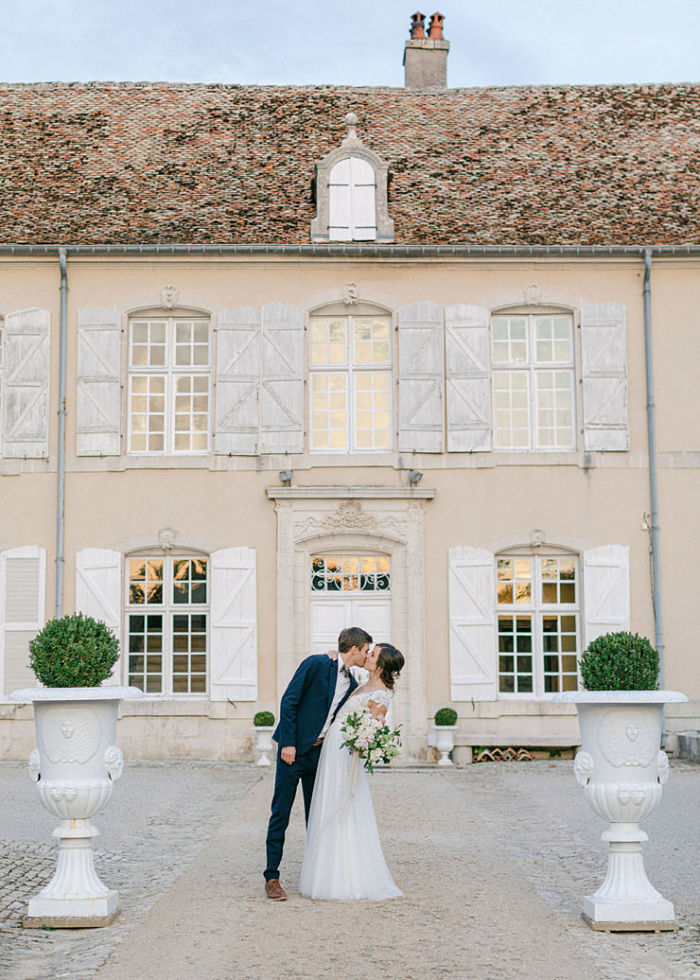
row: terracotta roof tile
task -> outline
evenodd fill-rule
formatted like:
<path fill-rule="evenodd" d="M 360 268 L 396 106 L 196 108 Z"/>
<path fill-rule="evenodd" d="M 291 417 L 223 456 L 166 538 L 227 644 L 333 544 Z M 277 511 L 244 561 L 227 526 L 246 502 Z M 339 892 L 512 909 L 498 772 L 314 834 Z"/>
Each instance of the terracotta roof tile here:
<path fill-rule="evenodd" d="M 0 85 L 0 240 L 9 243 L 119 244 L 134 243 L 307 243 L 315 208 L 311 192 L 315 163 L 344 138 L 343 115 L 352 109 L 360 118 L 358 135 L 390 165 L 389 205 L 398 244 L 679 244 L 700 242 L 700 85 L 486 88 L 420 92 L 401 89 L 100 83 Z"/>

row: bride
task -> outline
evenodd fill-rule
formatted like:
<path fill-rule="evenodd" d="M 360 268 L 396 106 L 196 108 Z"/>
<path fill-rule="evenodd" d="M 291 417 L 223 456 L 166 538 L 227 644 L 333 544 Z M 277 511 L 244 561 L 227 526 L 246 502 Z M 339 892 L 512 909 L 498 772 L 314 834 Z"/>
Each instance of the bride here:
<path fill-rule="evenodd" d="M 300 892 L 310 898 L 332 900 L 382 900 L 403 895 L 392 879 L 383 855 L 366 772 L 360 758 L 343 745 L 342 724 L 347 715 L 367 707 L 375 717 L 383 721 L 392 697 L 393 684 L 404 664 L 404 657 L 394 646 L 385 643 L 376 645 L 367 658 L 365 666 L 370 672 L 368 683 L 356 690 L 340 709 L 323 742 L 308 821 L 306 847 L 301 870 Z"/>

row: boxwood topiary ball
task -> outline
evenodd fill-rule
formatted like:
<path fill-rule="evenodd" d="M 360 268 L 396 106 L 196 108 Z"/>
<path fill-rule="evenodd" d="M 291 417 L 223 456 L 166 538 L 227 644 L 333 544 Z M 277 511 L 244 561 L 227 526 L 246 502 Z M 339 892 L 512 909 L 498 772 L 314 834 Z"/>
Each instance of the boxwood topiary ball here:
<path fill-rule="evenodd" d="M 254 714 L 253 725 L 256 727 L 269 727 L 273 725 L 275 720 L 273 712 L 268 711 L 261 711 Z"/>
<path fill-rule="evenodd" d="M 458 719 L 457 712 L 453 709 L 448 707 L 439 708 L 434 717 L 435 726 L 452 726 L 456 724 Z"/>
<path fill-rule="evenodd" d="M 584 687 L 591 691 L 655 690 L 658 686 L 659 658 L 658 654 L 648 639 L 637 634 L 621 631 L 602 635 L 591 642 L 581 658 L 580 667 Z"/>
<path fill-rule="evenodd" d="M 80 614 L 50 620 L 29 644 L 30 654 L 30 665 L 38 680 L 47 687 L 59 688 L 74 687 L 94 687 L 110 676 L 112 669 L 118 658 L 119 648 L 115 635 L 104 623 Z"/>

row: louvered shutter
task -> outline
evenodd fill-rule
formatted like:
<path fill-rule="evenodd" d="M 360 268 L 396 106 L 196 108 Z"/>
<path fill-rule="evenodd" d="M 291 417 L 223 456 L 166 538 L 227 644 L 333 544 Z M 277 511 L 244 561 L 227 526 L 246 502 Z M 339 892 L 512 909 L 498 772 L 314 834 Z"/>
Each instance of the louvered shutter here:
<path fill-rule="evenodd" d="M 0 553 L 0 691 L 6 695 L 16 688 L 36 686 L 38 682 L 29 666 L 29 643 L 45 623 L 45 549 L 33 545 L 9 550 Z"/>
<path fill-rule="evenodd" d="M 399 451 L 442 452 L 444 445 L 444 341 L 443 308 L 432 301 L 425 301 L 401 308 L 398 312 L 399 349 Z"/>
<path fill-rule="evenodd" d="M 218 316 L 217 357 L 215 452 L 219 454 L 254 455 L 259 452 L 259 393 L 261 369 L 261 310 L 248 307 L 223 310 Z"/>
<path fill-rule="evenodd" d="M 294 306 L 273 301 L 262 308 L 262 375 L 261 398 L 261 453 L 303 452 L 304 444 L 304 318 L 302 310 Z"/>
<path fill-rule="evenodd" d="M 331 170 L 329 176 L 329 239 L 339 241 L 352 240 L 351 182 L 350 165 L 350 159 L 347 158 L 338 162 Z"/>
<path fill-rule="evenodd" d="M 625 307 L 615 303 L 600 303 L 582 306 L 580 313 L 581 329 L 584 449 L 590 451 L 615 451 L 628 450 L 630 445 L 629 436 Z"/>
<path fill-rule="evenodd" d="M 492 449 L 491 434 L 490 352 L 489 331 L 489 311 L 483 307 L 459 304 L 445 307 L 446 381 L 447 441 L 447 451 L 483 451 Z"/>
<path fill-rule="evenodd" d="M 46 310 L 28 309 L 8 314 L 5 319 L 4 394 L 2 410 L 3 452 L 5 456 L 15 458 L 43 458 L 48 456 L 50 355 L 50 314 Z"/>
<path fill-rule="evenodd" d="M 221 550 L 211 553 L 211 621 L 210 696 L 212 700 L 257 701 L 257 611 L 256 588 L 256 554 L 254 549 L 240 547 Z"/>
<path fill-rule="evenodd" d="M 122 589 L 122 553 L 110 549 L 84 548 L 76 554 L 76 612 L 81 612 L 105 623 L 115 634 L 120 643 L 121 651 Z M 113 670 L 111 675 L 105 684 L 120 684 L 121 674 L 121 656 Z"/>
<path fill-rule="evenodd" d="M 493 700 L 497 698 L 497 655 L 495 614 L 496 588 L 494 555 L 486 550 L 467 547 L 452 547 L 449 552 L 449 581 L 448 586 L 451 701 L 473 701 Z"/>
<path fill-rule="evenodd" d="M 121 317 L 118 310 L 91 307 L 78 310 L 78 380 L 77 403 L 77 454 L 84 456 L 119 456 L 121 451 Z"/>
<path fill-rule="evenodd" d="M 584 646 L 584 650 L 592 640 L 605 633 L 629 630 L 630 616 L 629 551 L 628 546 L 608 545 L 585 550 L 583 555 Z"/>

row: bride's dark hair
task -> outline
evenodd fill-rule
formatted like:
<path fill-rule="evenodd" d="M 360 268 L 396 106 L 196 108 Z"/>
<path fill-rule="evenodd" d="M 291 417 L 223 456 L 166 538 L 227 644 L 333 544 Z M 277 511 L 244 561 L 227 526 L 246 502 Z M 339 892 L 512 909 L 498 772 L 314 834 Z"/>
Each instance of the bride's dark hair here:
<path fill-rule="evenodd" d="M 380 648 L 377 660 L 377 667 L 379 671 L 382 682 L 389 689 L 393 689 L 394 683 L 400 674 L 405 662 L 403 654 L 395 647 L 388 643 L 380 643 L 376 645 Z"/>

